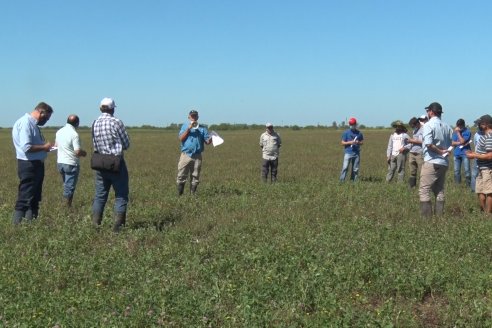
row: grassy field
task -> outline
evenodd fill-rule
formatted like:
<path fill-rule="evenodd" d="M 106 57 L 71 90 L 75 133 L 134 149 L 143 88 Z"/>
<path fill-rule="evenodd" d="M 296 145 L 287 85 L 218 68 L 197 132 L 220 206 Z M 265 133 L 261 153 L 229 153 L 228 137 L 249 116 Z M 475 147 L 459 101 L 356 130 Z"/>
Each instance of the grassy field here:
<path fill-rule="evenodd" d="M 130 130 L 132 145 L 126 156 L 130 174 L 130 201 L 127 226 L 121 234 L 111 233 L 113 197 L 109 201 L 100 233 L 92 229 L 90 217 L 94 185 L 88 159 L 82 159 L 82 171 L 72 210 L 62 207 L 62 184 L 57 172 L 55 154 L 49 154 L 40 218 L 33 224 L 11 225 L 11 219 L 17 188 L 16 162 L 9 130 L 0 130 L 0 250 L 0 327 L 146 327 L 150 326 L 185 327 L 492 327 L 492 220 L 479 213 L 476 197 L 466 187 L 452 184 L 452 170 L 447 174 L 445 218 L 420 219 L 418 193 L 404 185 L 384 183 L 386 171 L 385 152 L 390 131 L 366 130 L 361 162 L 361 180 L 357 183 L 338 184 L 343 152 L 339 143 L 341 131 L 319 130 L 280 130 L 283 141 L 279 169 L 279 184 L 267 185 L 260 183 L 261 154 L 258 144 L 261 131 L 228 131 L 221 134 L 226 142 L 219 147 L 206 149 L 198 197 L 176 197 L 175 180 L 179 150 L 177 132 Z M 90 130 L 81 133 L 85 147 L 90 148 Z M 45 131 L 45 136 L 53 141 L 54 131 Z"/>

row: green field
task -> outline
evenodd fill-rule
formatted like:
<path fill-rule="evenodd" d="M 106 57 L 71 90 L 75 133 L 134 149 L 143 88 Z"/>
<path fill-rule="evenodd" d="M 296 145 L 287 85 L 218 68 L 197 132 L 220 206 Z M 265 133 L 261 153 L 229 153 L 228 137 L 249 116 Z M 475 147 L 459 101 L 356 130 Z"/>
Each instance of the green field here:
<path fill-rule="evenodd" d="M 223 145 L 206 149 L 198 196 L 176 197 L 175 180 L 179 150 L 177 132 L 130 129 L 132 145 L 126 156 L 130 177 L 130 200 L 127 226 L 120 235 L 111 232 L 113 197 L 109 200 L 101 231 L 93 230 L 90 218 L 94 184 L 88 158 L 82 160 L 82 170 L 72 210 L 62 207 L 62 184 L 57 172 L 55 154 L 49 154 L 40 218 L 32 224 L 12 225 L 11 218 L 17 190 L 16 162 L 9 129 L 0 132 L 0 182 L 0 327 L 298 327 L 492 327 L 492 220 L 480 213 L 476 197 L 466 187 L 453 184 L 452 165 L 447 175 L 445 217 L 426 220 L 420 219 L 418 193 L 404 185 L 385 183 L 387 141 L 391 130 L 367 130 L 361 158 L 361 174 L 359 183 L 338 183 L 343 154 L 339 141 L 342 132 L 325 129 L 279 130 L 283 139 L 279 168 L 279 183 L 272 185 L 260 183 L 261 156 L 258 141 L 262 130 L 218 131 L 225 140 Z M 90 131 L 82 131 L 83 145 L 90 150 Z M 43 134 L 52 141 L 55 130 Z"/>

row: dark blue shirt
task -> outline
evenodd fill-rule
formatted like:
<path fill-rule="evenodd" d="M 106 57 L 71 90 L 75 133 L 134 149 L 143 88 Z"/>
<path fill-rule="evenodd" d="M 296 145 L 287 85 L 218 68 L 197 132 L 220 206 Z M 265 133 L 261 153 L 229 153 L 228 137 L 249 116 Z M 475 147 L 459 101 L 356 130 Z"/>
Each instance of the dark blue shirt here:
<path fill-rule="evenodd" d="M 362 141 L 364 140 L 363 135 L 359 130 L 355 129 L 356 130 L 348 129 L 343 132 L 342 137 L 342 141 L 352 141 L 356 139 L 358 141 Z M 360 145 L 353 144 L 355 145 L 344 145 L 345 149 L 344 150 L 346 154 L 359 154 L 360 152 Z"/>

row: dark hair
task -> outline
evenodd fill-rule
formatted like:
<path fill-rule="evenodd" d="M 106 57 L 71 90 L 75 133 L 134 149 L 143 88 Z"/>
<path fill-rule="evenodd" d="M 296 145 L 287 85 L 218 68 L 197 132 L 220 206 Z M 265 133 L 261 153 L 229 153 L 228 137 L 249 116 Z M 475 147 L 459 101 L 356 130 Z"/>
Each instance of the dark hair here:
<path fill-rule="evenodd" d="M 100 105 L 100 111 L 104 113 L 108 113 L 110 114 L 114 113 L 114 108 L 110 108 L 110 107 L 106 105 L 102 105 L 101 107 Z"/>
<path fill-rule="evenodd" d="M 463 118 L 462 120 L 461 118 L 457 120 L 456 125 L 459 126 L 463 126 L 463 127 L 465 126 L 465 122 Z"/>
<path fill-rule="evenodd" d="M 35 108 L 36 110 L 40 110 L 45 111 L 51 113 L 53 113 L 53 110 L 51 106 L 44 102 L 40 102 Z"/>
<path fill-rule="evenodd" d="M 411 126 L 413 126 L 418 125 L 416 124 L 420 121 L 415 117 L 412 117 L 409 122 L 408 124 Z"/>

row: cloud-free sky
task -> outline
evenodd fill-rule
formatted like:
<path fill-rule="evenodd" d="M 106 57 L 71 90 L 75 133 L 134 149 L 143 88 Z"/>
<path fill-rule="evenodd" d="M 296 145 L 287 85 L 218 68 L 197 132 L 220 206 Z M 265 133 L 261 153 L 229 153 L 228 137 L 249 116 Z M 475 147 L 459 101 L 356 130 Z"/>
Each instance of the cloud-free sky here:
<path fill-rule="evenodd" d="M 103 97 L 113 97 L 118 105 L 116 115 L 130 126 L 150 125 L 164 126 L 185 121 L 190 109 L 198 109 L 202 123 L 273 123 L 277 125 L 330 125 L 353 116 L 361 123 L 369 126 L 388 125 L 397 118 L 406 122 L 412 117 L 424 114 L 424 107 L 436 100 L 444 107 L 443 119 L 453 125 L 460 116 L 470 124 L 480 115 L 491 112 L 492 60 L 492 1 L 424 0 L 352 0 L 342 1 L 240 0 L 236 1 L 214 0 L 69 1 L 65 0 L 20 1 L 2 1 L 0 27 L 0 111 L 0 126 L 8 127 L 40 101 L 48 102 L 56 110 L 48 125 L 63 125 L 69 113 L 79 114 L 82 125 L 89 125 L 99 115 L 98 104 Z"/>

